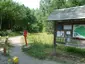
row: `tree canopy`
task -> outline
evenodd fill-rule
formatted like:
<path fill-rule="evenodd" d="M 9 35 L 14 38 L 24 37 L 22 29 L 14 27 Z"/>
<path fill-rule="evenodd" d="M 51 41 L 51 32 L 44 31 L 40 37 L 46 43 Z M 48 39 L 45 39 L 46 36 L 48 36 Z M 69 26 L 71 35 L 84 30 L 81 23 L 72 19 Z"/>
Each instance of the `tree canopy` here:
<path fill-rule="evenodd" d="M 29 30 L 30 32 L 35 31 L 35 26 L 34 26 L 36 22 L 36 17 L 32 14 L 30 9 L 29 8 L 24 6 L 25 5 L 21 5 L 12 1 L 13 0 L 0 0 L 0 23 L 1 29 L 4 29 L 8 27 L 5 26 L 9 26 L 8 28 L 10 28 L 10 27 L 16 29 L 16 31 L 18 26 L 18 30 L 20 27 L 20 31 L 21 30 L 25 28 Z M 29 27 L 29 28 L 28 29 L 28 27 Z"/>
<path fill-rule="evenodd" d="M 80 6 L 85 4 L 85 0 L 40 0 L 40 9 L 38 9 L 42 11 L 42 15 L 44 18 L 45 19 L 41 19 L 46 23 L 44 24 L 48 27 L 45 28 L 47 32 L 48 31 L 52 30 L 53 29 L 53 22 L 48 22 L 47 19 L 50 13 L 55 10 L 58 9 L 71 7 Z M 40 12 L 40 14 L 41 14 L 41 13 Z M 47 28 L 48 28 L 49 29 L 47 29 Z M 52 29 L 51 29 L 51 28 L 52 28 Z"/>
<path fill-rule="evenodd" d="M 0 28 L 1 30 L 6 29 L 11 29 L 16 31 L 19 30 L 19 31 L 24 29 L 25 28 L 30 32 L 42 32 L 51 31 L 52 33 L 53 26 L 53 22 L 48 22 L 47 17 L 48 19 L 49 14 L 54 10 L 56 9 L 65 8 L 77 6 L 83 5 L 85 4 L 85 0 L 40 0 L 40 8 L 38 9 L 31 9 L 27 7 L 26 7 L 22 4 L 17 3 L 11 0 L 0 0 Z"/>

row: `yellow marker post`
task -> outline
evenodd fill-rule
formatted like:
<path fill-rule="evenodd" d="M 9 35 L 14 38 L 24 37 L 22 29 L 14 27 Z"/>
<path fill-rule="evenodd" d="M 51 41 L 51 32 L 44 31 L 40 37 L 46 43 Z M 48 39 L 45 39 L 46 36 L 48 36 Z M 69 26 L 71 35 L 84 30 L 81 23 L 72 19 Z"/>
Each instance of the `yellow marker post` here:
<path fill-rule="evenodd" d="M 13 62 L 14 64 L 18 64 L 19 62 L 19 58 L 15 56 L 14 58 L 13 56 Z"/>

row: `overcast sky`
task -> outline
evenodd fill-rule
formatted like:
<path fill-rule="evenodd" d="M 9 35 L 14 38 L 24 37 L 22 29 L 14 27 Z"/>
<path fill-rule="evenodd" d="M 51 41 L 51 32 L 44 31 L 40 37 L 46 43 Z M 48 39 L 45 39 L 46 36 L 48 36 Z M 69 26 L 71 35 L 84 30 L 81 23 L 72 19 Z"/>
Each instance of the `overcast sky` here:
<path fill-rule="evenodd" d="M 25 5 L 26 6 L 27 6 L 32 9 L 32 8 L 37 9 L 35 8 L 39 8 L 40 0 L 13 0 L 15 1 Z"/>

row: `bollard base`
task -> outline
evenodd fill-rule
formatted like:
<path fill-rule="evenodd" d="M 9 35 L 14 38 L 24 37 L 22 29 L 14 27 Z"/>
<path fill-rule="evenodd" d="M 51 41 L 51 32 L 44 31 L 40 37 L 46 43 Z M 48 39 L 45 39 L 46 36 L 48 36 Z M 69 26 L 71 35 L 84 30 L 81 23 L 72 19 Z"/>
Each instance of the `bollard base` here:
<path fill-rule="evenodd" d="M 23 51 L 28 51 L 28 48 L 29 50 L 31 46 L 29 45 L 27 46 L 25 45 L 22 47 Z"/>
<path fill-rule="evenodd" d="M 26 46 L 23 46 L 23 48 L 28 49 L 30 48 L 30 45 Z"/>

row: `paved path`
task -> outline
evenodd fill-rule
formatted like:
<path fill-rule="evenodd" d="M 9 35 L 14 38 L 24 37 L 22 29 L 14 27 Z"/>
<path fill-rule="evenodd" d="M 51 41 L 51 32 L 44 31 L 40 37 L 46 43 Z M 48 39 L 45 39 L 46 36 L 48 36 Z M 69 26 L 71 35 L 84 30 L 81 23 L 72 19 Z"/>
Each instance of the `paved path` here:
<path fill-rule="evenodd" d="M 18 56 L 19 58 L 19 64 L 63 64 L 61 63 L 56 62 L 52 61 L 44 60 L 39 60 L 31 57 L 27 55 L 23 52 L 22 53 L 21 46 L 22 46 L 21 39 L 23 36 L 19 36 L 17 37 L 10 38 L 8 39 L 12 41 L 11 42 L 14 46 L 11 50 L 10 54 L 12 55 L 10 56 Z"/>

